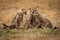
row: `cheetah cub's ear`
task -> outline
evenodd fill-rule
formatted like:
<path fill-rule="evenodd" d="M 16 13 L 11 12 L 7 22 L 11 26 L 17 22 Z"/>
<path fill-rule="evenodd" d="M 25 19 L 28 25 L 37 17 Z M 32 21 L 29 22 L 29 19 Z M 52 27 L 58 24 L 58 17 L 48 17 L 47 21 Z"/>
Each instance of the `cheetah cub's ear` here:
<path fill-rule="evenodd" d="M 35 9 L 39 8 L 39 6 L 37 6 L 29 8 L 29 10 L 37 10 Z"/>

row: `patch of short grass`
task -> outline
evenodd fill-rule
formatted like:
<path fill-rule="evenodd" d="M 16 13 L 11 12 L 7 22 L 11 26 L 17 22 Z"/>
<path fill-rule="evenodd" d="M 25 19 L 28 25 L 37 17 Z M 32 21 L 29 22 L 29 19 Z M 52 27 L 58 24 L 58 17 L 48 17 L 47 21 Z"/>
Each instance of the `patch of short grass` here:
<path fill-rule="evenodd" d="M 41 34 L 46 34 L 51 35 L 52 34 L 57 35 L 55 34 L 60 34 L 60 33 L 57 29 L 53 29 L 45 28 L 42 30 L 41 29 Z"/>
<path fill-rule="evenodd" d="M 12 35 L 17 34 L 47 34 L 48 35 L 55 34 L 53 35 L 60 34 L 60 32 L 58 30 L 54 29 L 45 28 L 43 29 L 20 29 L 22 30 L 18 29 L 19 30 L 15 29 L 1 29 L 0 32 L 0 36 L 8 34 L 14 34 Z"/>

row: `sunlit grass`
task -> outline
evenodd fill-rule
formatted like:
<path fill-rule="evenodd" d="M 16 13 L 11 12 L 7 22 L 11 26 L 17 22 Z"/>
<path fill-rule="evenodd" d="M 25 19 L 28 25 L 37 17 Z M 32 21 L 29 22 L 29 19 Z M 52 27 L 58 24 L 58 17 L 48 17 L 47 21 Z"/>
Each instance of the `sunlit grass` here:
<path fill-rule="evenodd" d="M 21 35 L 26 34 L 39 34 L 52 35 L 52 34 L 55 35 L 60 34 L 60 32 L 58 30 L 45 28 L 43 29 L 17 29 L 19 30 L 15 29 L 1 29 L 0 31 L 0 35 L 13 34 L 13 35 L 16 34 L 23 34 Z"/>

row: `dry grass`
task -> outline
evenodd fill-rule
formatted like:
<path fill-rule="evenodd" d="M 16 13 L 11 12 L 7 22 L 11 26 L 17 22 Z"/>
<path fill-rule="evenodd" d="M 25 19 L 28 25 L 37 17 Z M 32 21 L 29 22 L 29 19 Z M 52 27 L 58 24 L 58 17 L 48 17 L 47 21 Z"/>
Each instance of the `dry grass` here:
<path fill-rule="evenodd" d="M 26 30 L 22 29 L 17 31 L 16 29 L 8 30 L 9 29 L 5 29 L 0 31 L 1 32 L 0 35 L 0 40 L 49 40 L 47 39 L 52 40 L 58 40 L 56 39 L 60 40 L 59 39 L 60 36 L 57 35 L 60 35 L 60 34 L 57 30 L 49 29 L 42 29 L 44 30 L 40 29 L 30 29 Z"/>
<path fill-rule="evenodd" d="M 16 15 L 16 13 L 19 10 L 19 8 L 25 7 L 25 8 L 30 8 L 31 7 L 39 6 L 39 9 L 38 9 L 40 12 L 42 12 L 41 14 L 43 15 L 49 19 L 53 25 L 54 25 L 58 27 L 58 30 L 54 30 L 52 29 L 52 30 L 48 30 L 48 29 L 46 30 L 45 28 L 44 30 L 27 30 L 27 31 L 24 31 L 24 30 L 19 30 L 19 32 L 17 32 L 17 30 L 14 29 L 14 30 L 3 30 L 4 32 L 0 31 L 0 40 L 60 40 L 60 33 L 59 32 L 60 32 L 60 4 L 59 3 L 60 3 L 60 0 L 0 0 L 0 27 L 2 27 L 2 24 L 1 23 L 3 22 L 3 23 L 6 23 L 7 25 L 10 25 L 11 24 L 11 22 L 14 16 Z M 47 36 L 46 34 L 48 34 Z M 59 26 L 59 27 L 58 26 Z M 48 30 L 48 31 L 47 30 Z M 54 34 L 54 35 L 53 35 Z M 57 34 L 57 35 L 56 35 Z"/>
<path fill-rule="evenodd" d="M 15 15 L 16 13 L 19 9 L 20 8 L 25 7 L 23 8 L 28 8 L 32 7 L 39 6 L 39 9 L 37 9 L 41 12 L 43 12 L 41 13 L 51 21 L 53 25 L 60 26 L 60 21 L 59 16 L 60 18 L 59 14 L 60 16 L 60 5 L 57 4 L 59 4 L 59 0 L 54 1 L 54 0 L 53 1 L 49 0 L 36 0 L 38 1 L 34 0 L 24 0 L 26 1 L 22 0 L 12 0 L 14 1 L 10 0 L 0 0 L 0 21 L 6 23 L 8 26 L 10 24 L 12 19 Z"/>

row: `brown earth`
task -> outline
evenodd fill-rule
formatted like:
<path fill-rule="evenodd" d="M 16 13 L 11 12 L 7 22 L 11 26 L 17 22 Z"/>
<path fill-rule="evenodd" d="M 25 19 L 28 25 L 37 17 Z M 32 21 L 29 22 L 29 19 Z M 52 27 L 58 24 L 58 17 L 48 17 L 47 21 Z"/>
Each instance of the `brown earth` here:
<path fill-rule="evenodd" d="M 29 35 L 25 34 L 21 35 L 17 34 L 19 35 L 13 35 L 15 36 L 12 35 L 8 36 L 10 35 L 5 36 L 7 35 L 1 37 L 0 40 L 60 40 L 60 36 L 54 35 L 56 36 L 49 35 L 45 35 L 39 34 L 35 35 L 37 34 L 27 34 Z"/>

